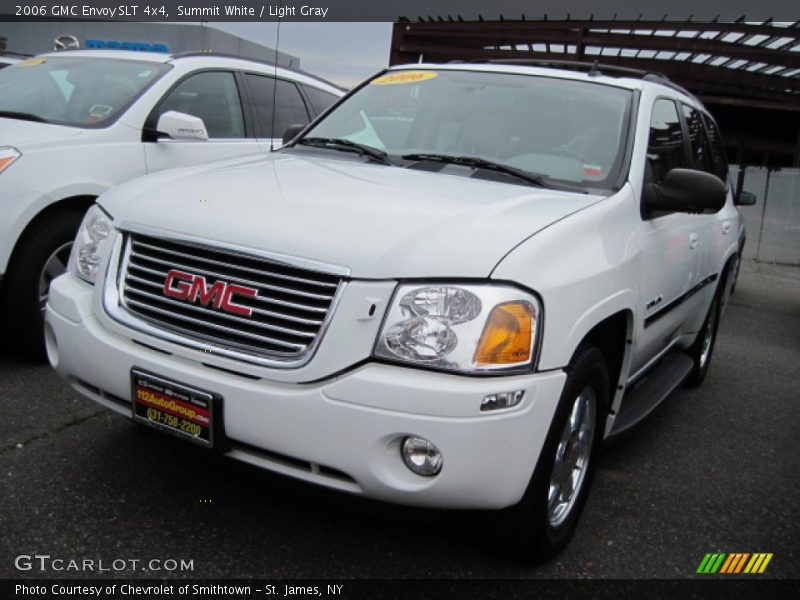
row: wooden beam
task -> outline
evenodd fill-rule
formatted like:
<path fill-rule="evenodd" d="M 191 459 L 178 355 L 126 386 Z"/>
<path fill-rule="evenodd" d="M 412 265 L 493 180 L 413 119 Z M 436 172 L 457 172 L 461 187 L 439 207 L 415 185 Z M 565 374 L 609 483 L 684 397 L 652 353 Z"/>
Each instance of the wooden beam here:
<path fill-rule="evenodd" d="M 800 112 L 800 99 L 795 103 L 773 101 L 710 95 L 701 94 L 697 97 L 706 105 L 720 105 L 771 110 L 794 112 Z"/>
<path fill-rule="evenodd" d="M 490 33 L 505 30 L 508 26 L 529 31 L 538 31 L 581 27 L 589 29 L 649 30 L 692 31 L 702 32 L 715 31 L 721 34 L 734 33 L 741 33 L 745 35 L 764 35 L 776 37 L 800 37 L 798 29 L 790 27 L 779 27 L 759 24 L 735 23 L 715 23 L 696 21 L 689 22 L 675 21 L 539 21 L 532 20 L 517 21 L 504 20 L 506 21 L 464 21 L 453 24 L 464 31 L 474 31 Z M 447 30 L 451 24 L 446 22 L 424 22 L 408 21 L 407 25 L 414 31 L 424 30 L 431 31 Z"/>

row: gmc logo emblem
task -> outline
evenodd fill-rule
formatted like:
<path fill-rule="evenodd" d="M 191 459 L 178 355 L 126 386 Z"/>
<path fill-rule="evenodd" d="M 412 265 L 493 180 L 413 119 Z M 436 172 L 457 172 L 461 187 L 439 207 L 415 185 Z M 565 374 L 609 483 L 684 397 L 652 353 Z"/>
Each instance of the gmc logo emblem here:
<path fill-rule="evenodd" d="M 173 298 L 212 307 L 226 312 L 249 317 L 252 315 L 252 308 L 233 302 L 233 296 L 237 295 L 252 298 L 256 297 L 258 293 L 256 289 L 237 285 L 218 280 L 209 286 L 204 276 L 187 273 L 176 270 L 170 270 L 167 274 L 162 290 L 164 295 Z"/>

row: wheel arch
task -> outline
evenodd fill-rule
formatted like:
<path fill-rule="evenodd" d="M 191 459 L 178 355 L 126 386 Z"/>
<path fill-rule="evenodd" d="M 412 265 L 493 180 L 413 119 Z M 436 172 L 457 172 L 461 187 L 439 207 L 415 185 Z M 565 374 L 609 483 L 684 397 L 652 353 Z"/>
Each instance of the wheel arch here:
<path fill-rule="evenodd" d="M 613 313 L 600 320 L 586 333 L 576 347 L 575 354 L 579 352 L 581 348 L 588 345 L 596 347 L 603 354 L 609 379 L 609 396 L 610 405 L 608 409 L 611 413 L 618 408 L 624 389 L 623 381 L 626 377 L 627 369 L 630 359 L 634 322 L 634 314 L 631 309 L 627 308 Z"/>
<path fill-rule="evenodd" d="M 95 201 L 98 196 L 90 194 L 81 194 L 68 197 L 62 199 L 48 204 L 43 207 L 32 217 L 22 229 L 17 237 L 13 247 L 10 252 L 5 267 L 6 271 L 11 264 L 20 247 L 21 243 L 32 230 L 43 220 L 54 214 L 65 211 L 75 210 L 85 212 Z"/>

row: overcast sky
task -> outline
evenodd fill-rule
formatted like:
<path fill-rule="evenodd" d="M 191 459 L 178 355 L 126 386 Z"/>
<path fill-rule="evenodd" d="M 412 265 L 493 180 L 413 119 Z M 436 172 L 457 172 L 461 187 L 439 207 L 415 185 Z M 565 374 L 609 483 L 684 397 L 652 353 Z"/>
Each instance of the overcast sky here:
<path fill-rule="evenodd" d="M 363 79 L 388 65 L 392 23 L 282 22 L 280 30 L 280 50 L 300 58 L 302 69 L 346 87 L 351 87 Z M 238 23 L 216 22 L 208 25 L 274 48 L 276 37 L 276 23 Z"/>

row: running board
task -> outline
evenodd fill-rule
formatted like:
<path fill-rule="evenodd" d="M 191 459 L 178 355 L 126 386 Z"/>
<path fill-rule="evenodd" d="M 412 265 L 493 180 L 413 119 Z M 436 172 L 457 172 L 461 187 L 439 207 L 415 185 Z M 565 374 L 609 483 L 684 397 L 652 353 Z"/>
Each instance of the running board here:
<path fill-rule="evenodd" d="M 645 418 L 675 390 L 679 387 L 692 371 L 694 363 L 691 358 L 682 352 L 676 352 L 666 356 L 650 370 L 648 374 L 631 388 L 623 398 L 621 407 L 616 417 L 609 437 L 619 435 L 637 424 Z"/>

